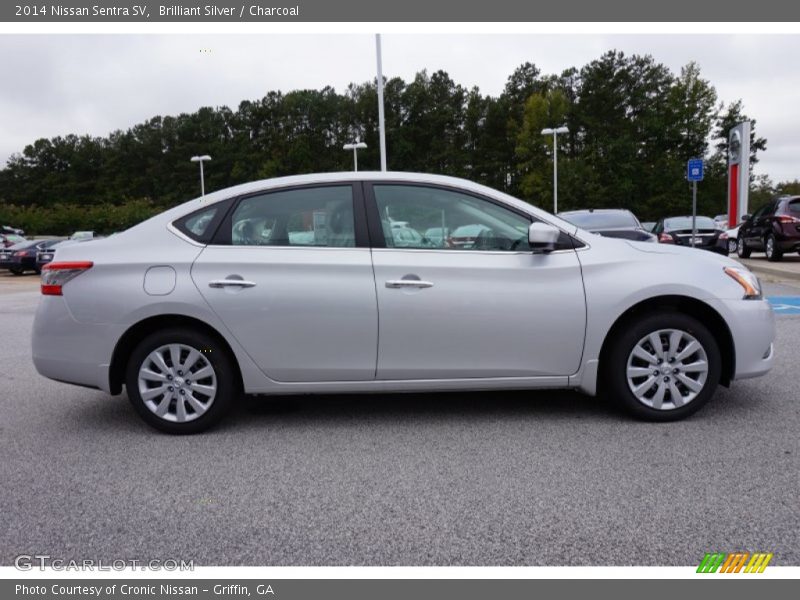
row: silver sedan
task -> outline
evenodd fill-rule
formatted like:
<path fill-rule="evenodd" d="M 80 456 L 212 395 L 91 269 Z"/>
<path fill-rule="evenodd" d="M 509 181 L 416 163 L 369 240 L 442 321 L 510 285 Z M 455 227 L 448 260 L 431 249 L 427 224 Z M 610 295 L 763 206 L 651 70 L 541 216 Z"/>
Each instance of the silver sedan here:
<path fill-rule="evenodd" d="M 718 385 L 767 373 L 773 363 L 774 316 L 755 276 L 734 260 L 685 248 L 598 237 L 510 196 L 464 180 L 422 174 L 356 172 L 289 177 L 256 182 L 223 190 L 178 206 L 113 237 L 65 247 L 43 273 L 41 298 L 33 330 L 33 360 L 39 373 L 54 380 L 126 394 L 139 414 L 152 426 L 171 433 L 200 432 L 219 421 L 239 395 L 568 388 L 594 395 L 601 390 L 638 418 L 661 421 L 684 418 L 703 407 Z M 476 232 L 469 244 L 460 243 L 451 233 L 469 227 Z"/>

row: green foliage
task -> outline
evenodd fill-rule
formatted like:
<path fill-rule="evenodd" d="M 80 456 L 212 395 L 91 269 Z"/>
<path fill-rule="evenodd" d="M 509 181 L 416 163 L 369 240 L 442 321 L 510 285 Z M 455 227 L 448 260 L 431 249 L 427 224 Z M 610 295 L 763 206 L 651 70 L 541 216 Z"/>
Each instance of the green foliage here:
<path fill-rule="evenodd" d="M 571 68 L 558 75 L 545 75 L 530 61 L 513 71 L 498 98 L 456 84 L 445 71 L 419 72 L 410 83 L 395 77 L 384 82 L 388 160 L 391 170 L 441 173 L 469 178 L 546 208 L 552 207 L 552 138 L 540 135 L 543 128 L 567 125 L 570 133 L 559 137 L 559 208 L 630 207 L 642 219 L 690 211 L 691 188 L 685 180 L 685 161 L 696 156 L 707 158 L 706 179 L 698 188 L 699 211 L 712 215 L 725 212 L 728 129 L 747 118 L 741 102 L 720 103 L 713 85 L 702 77 L 698 65 L 690 62 L 677 75 L 651 57 L 611 51 L 582 67 Z M 236 109 L 203 107 L 194 113 L 154 117 L 131 128 L 101 138 L 73 135 L 37 140 L 10 158 L 0 173 L 0 213 L 2 220 L 33 232 L 68 233 L 74 229 L 115 230 L 157 211 L 199 195 L 198 168 L 188 158 L 199 153 L 214 157 L 205 167 L 207 192 L 262 178 L 312 172 L 346 171 L 352 169 L 352 154 L 342 150 L 342 145 L 357 138 L 369 144 L 359 155 L 359 168 L 372 171 L 380 168 L 376 81 L 350 85 L 342 94 L 329 87 L 319 90 L 271 91 L 259 100 L 243 100 Z M 767 148 L 752 119 L 751 164 Z M 754 182 L 752 197 L 758 202 L 775 191 L 769 181 Z"/>
<path fill-rule="evenodd" d="M 146 200 L 131 200 L 123 204 L 86 204 L 82 205 L 54 203 L 44 207 L 33 205 L 24 206 L 0 203 L 0 223 L 12 223 L 25 231 L 27 236 L 46 235 L 67 236 L 78 230 L 91 230 L 103 234 L 108 234 L 124 230 L 149 218 L 163 209 Z"/>

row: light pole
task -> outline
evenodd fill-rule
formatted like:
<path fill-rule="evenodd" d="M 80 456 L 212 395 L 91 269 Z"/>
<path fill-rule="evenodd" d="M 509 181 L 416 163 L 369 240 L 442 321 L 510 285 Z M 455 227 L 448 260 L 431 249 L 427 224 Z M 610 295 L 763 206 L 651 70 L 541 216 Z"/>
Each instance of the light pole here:
<path fill-rule="evenodd" d="M 382 56 L 381 35 L 376 33 L 377 80 L 378 103 L 379 115 L 379 137 L 380 149 L 381 171 L 387 171 L 385 127 L 384 106 L 384 89 L 382 69 Z"/>
<path fill-rule="evenodd" d="M 204 186 L 204 176 L 203 161 L 210 161 L 211 157 L 208 155 L 203 155 L 201 156 L 194 156 L 190 159 L 192 163 L 193 162 L 199 162 L 200 168 L 201 195 L 201 197 L 205 195 Z"/>
<path fill-rule="evenodd" d="M 541 131 L 541 135 L 552 135 L 554 144 L 553 155 L 553 165 L 554 171 L 553 178 L 554 200 L 554 214 L 557 214 L 558 210 L 557 191 L 557 138 L 558 134 L 565 134 L 569 132 L 569 130 L 565 125 L 557 128 L 546 128 Z"/>
<path fill-rule="evenodd" d="M 343 149 L 346 151 L 353 150 L 354 166 L 354 171 L 356 172 L 358 171 L 357 156 L 357 152 L 359 149 L 363 149 L 367 148 L 367 143 L 361 142 L 357 141 L 353 143 L 344 144 Z"/>

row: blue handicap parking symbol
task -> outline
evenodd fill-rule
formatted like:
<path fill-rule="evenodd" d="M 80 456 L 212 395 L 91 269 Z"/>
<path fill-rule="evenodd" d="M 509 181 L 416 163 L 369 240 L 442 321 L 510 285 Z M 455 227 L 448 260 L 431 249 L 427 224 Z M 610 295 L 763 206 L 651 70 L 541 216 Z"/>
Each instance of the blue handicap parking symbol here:
<path fill-rule="evenodd" d="M 800 314 L 800 296 L 772 296 L 767 298 L 771 305 L 776 315 L 789 315 Z"/>

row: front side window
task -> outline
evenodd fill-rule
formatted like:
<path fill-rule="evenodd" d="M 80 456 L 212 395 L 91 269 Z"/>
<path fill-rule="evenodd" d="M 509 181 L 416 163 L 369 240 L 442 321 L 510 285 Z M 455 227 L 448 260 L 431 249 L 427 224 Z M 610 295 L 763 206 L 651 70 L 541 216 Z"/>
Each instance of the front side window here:
<path fill-rule="evenodd" d="M 531 220 L 490 202 L 470 195 L 440 188 L 404 185 L 374 185 L 373 189 L 387 248 L 396 248 L 507 251 L 529 251 L 528 232 Z"/>
<path fill-rule="evenodd" d="M 279 191 L 249 197 L 242 200 L 232 215 L 230 237 L 232 245 L 272 246 L 351 247 L 355 247 L 355 233 L 352 188 L 348 186 L 333 186 L 307 188 Z"/>

